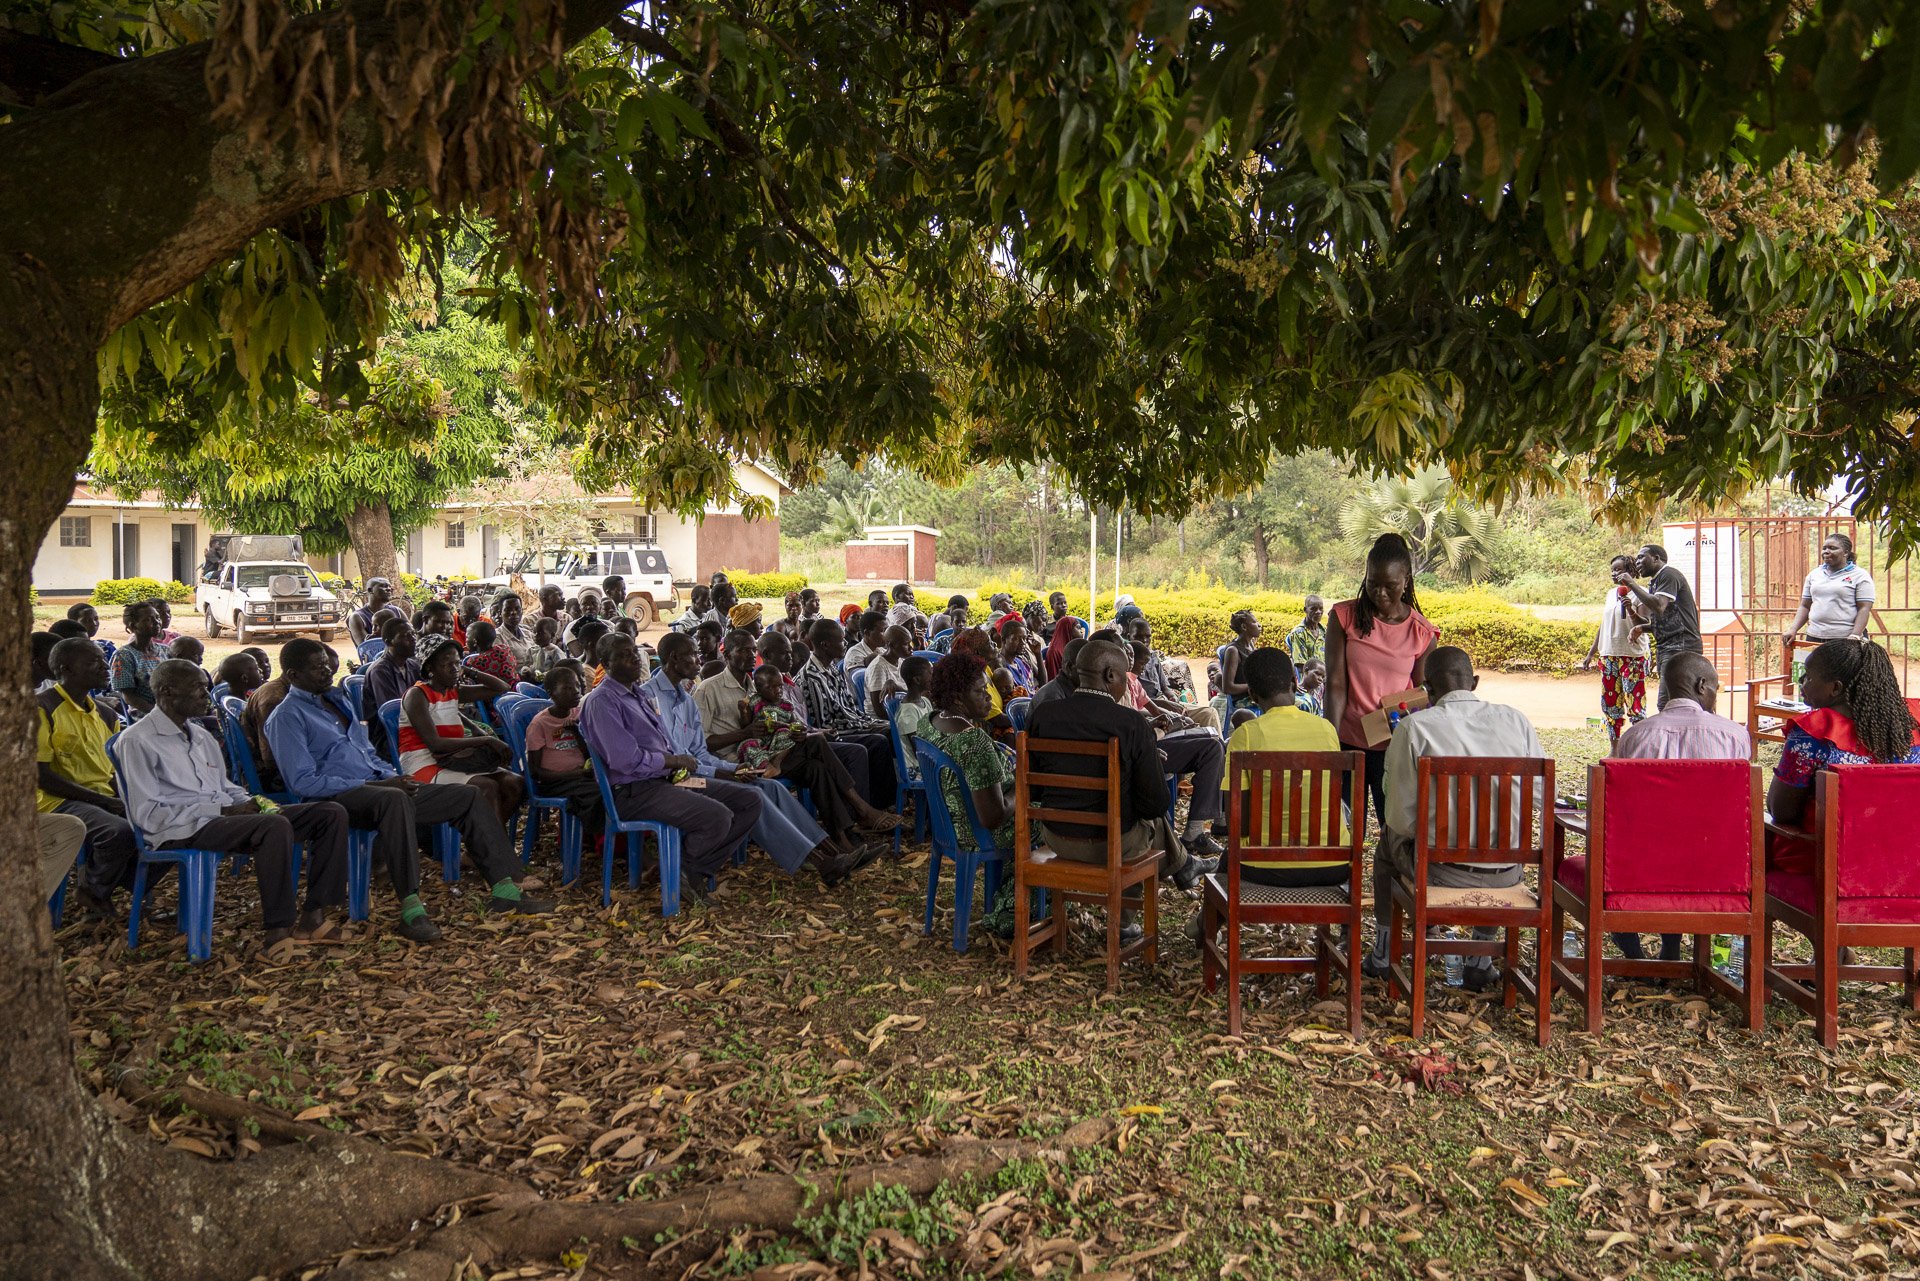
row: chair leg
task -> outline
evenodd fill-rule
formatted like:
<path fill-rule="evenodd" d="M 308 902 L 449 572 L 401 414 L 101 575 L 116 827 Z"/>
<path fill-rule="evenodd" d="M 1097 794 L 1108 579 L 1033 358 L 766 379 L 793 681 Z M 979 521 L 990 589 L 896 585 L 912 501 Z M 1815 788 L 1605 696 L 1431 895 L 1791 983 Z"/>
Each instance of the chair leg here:
<path fill-rule="evenodd" d="M 1411 1033 L 1416 1040 L 1423 1035 L 1426 1010 L 1427 965 L 1429 954 L 1427 943 L 1427 921 L 1417 901 L 1411 916 L 1410 956 L 1409 961 Z"/>
<path fill-rule="evenodd" d="M 1588 1034 L 1598 1033 L 1604 1021 L 1603 1005 L 1604 987 L 1603 957 L 1602 953 L 1604 933 L 1596 927 L 1596 913 L 1590 904 L 1582 924 L 1584 948 L 1584 980 L 1585 986 L 1583 1020 Z"/>
<path fill-rule="evenodd" d="M 681 858 L 680 837 L 677 829 L 667 828 L 659 831 L 657 838 L 660 874 L 663 917 L 672 917 L 679 912 L 681 904 Z M 630 862 L 630 876 L 637 876 L 638 862 Z"/>
<path fill-rule="evenodd" d="M 1763 1025 L 1765 1013 L 1766 988 L 1765 971 L 1762 958 L 1767 927 L 1764 921 L 1747 935 L 1742 979 L 1744 986 L 1746 1028 L 1757 1033 Z"/>
<path fill-rule="evenodd" d="M 1388 965 L 1386 980 L 1390 996 L 1397 996 L 1401 993 L 1398 971 L 1403 955 L 1403 929 L 1404 913 L 1402 905 L 1396 900 L 1390 903 L 1389 927 L 1386 942 Z"/>
<path fill-rule="evenodd" d="M 1016 857 L 1013 882 L 1014 898 L 1014 934 L 1012 945 L 1015 978 L 1024 978 L 1028 970 L 1030 957 L 1030 924 L 1028 895 L 1023 874 L 1024 866 Z"/>
<path fill-rule="evenodd" d="M 1513 1009 L 1517 999 L 1517 986 L 1513 981 L 1518 974 L 1520 963 L 1520 928 L 1511 926 L 1505 929 L 1504 972 L 1501 976 L 1502 998 L 1503 1008 Z M 1548 957 L 1549 965 L 1551 958 L 1550 953 L 1542 953 Z M 1546 940 L 1542 939 L 1541 943 L 1543 948 Z"/>
<path fill-rule="evenodd" d="M 1909 948 L 1904 951 L 1904 963 L 1905 975 L 1904 986 L 1906 1003 L 1910 1011 L 1920 1013 L 1920 971 L 1916 970 L 1917 949 Z"/>
<path fill-rule="evenodd" d="M 931 935 L 933 927 L 942 861 L 942 856 L 936 848 L 929 853 L 928 870 L 925 905 L 923 917 L 923 935 Z"/>
<path fill-rule="evenodd" d="M 1107 989 L 1109 993 L 1116 991 L 1119 983 L 1119 957 L 1122 905 L 1123 901 L 1120 889 L 1111 886 L 1107 898 L 1106 947 Z"/>
<path fill-rule="evenodd" d="M 1351 924 L 1345 944 L 1347 970 L 1346 977 L 1349 1031 L 1356 1040 L 1362 1032 L 1362 976 L 1361 968 L 1363 947 L 1361 924 L 1357 916 Z"/>
<path fill-rule="evenodd" d="M 521 863 L 523 870 L 529 866 L 539 824 L 539 816 L 542 812 L 541 808 L 530 805 L 525 817 L 522 840 Z"/>
<path fill-rule="evenodd" d="M 213 905 L 214 879 L 213 855 L 194 854 L 178 867 L 181 927 L 187 938 L 189 960 L 197 963 L 211 959 L 211 918 Z"/>
<path fill-rule="evenodd" d="M 349 919 L 355 921 L 367 920 L 370 913 L 372 851 L 374 835 L 371 831 L 350 829 L 348 843 Z"/>
<path fill-rule="evenodd" d="M 1817 940 L 1814 952 L 1815 982 L 1815 1030 L 1821 1045 L 1830 1050 L 1837 1047 L 1838 967 L 1838 943 L 1823 931 Z"/>
<path fill-rule="evenodd" d="M 603 866 L 603 907 L 610 906 L 616 854 L 622 836 L 611 828 L 607 828 L 601 839 L 601 850 Z M 634 838 L 629 834 L 626 838 L 630 848 Z"/>
<path fill-rule="evenodd" d="M 1220 926 L 1217 908 L 1210 893 L 1203 893 L 1202 908 L 1202 934 L 1200 954 L 1202 966 L 1203 990 L 1210 995 L 1217 990 L 1220 976 L 1220 967 L 1214 951 Z"/>
<path fill-rule="evenodd" d="M 1536 1042 L 1543 1049 L 1548 1043 L 1551 1031 L 1552 973 L 1553 953 L 1545 938 L 1537 938 L 1535 989 Z M 1551 920 L 1541 920 L 1539 929 L 1551 928 Z M 1517 955 L 1514 972 L 1517 977 Z"/>
<path fill-rule="evenodd" d="M 135 878 L 132 890 L 127 936 L 127 944 L 130 951 L 138 948 L 140 925 L 146 897 L 148 874 L 148 865 L 144 860 L 136 864 Z"/>
<path fill-rule="evenodd" d="M 1226 994 L 1229 1036 L 1240 1036 L 1243 1031 L 1242 978 L 1242 961 L 1239 923 L 1236 916 L 1230 915 L 1225 923 L 1225 946 L 1227 961 L 1227 990 Z"/>
<path fill-rule="evenodd" d="M 1317 1000 L 1325 1000 L 1331 993 L 1331 959 L 1329 926 L 1321 925 L 1314 928 L 1313 942 L 1315 965 L 1315 991 Z"/>
<path fill-rule="evenodd" d="M 969 944 L 970 920 L 973 903 L 974 883 L 978 867 L 978 859 L 962 855 L 954 860 L 955 872 L 955 900 L 953 938 L 953 947 L 956 952 L 964 954 Z"/>
<path fill-rule="evenodd" d="M 1149 880 L 1141 884 L 1143 904 L 1143 926 L 1145 933 L 1145 958 L 1149 964 L 1157 964 L 1159 960 L 1159 909 L 1157 880 Z"/>
<path fill-rule="evenodd" d="M 1052 950 L 1056 958 L 1064 958 L 1067 948 L 1067 900 L 1063 892 L 1052 896 L 1051 915 L 1054 928 L 1051 944 Z"/>

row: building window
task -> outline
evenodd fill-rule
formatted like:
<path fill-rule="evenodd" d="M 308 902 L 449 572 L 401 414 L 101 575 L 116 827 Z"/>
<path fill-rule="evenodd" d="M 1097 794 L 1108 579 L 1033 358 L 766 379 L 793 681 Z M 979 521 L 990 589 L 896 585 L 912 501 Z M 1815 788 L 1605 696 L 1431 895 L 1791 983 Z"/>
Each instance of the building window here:
<path fill-rule="evenodd" d="M 450 548 L 464 548 L 466 533 L 464 521 L 446 522 L 446 534 L 445 547 Z"/>
<path fill-rule="evenodd" d="M 643 542 L 652 543 L 657 541 L 657 520 L 654 513 L 637 513 L 633 517 L 633 533 Z"/>
<path fill-rule="evenodd" d="M 59 545 L 63 547 L 91 547 L 91 516 L 60 516 L 59 521 Z"/>

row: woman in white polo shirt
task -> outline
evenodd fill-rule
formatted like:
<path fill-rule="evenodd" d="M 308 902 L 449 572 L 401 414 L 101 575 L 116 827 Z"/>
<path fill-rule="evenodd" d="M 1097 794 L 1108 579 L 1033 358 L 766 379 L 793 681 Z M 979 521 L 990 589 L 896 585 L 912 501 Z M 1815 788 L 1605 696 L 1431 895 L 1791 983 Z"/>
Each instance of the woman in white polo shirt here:
<path fill-rule="evenodd" d="M 1805 579 L 1801 604 L 1789 628 L 1783 634 L 1783 644 L 1789 654 L 1793 653 L 1793 643 L 1804 628 L 1808 639 L 1818 642 L 1865 637 L 1876 597 L 1874 583 L 1866 570 L 1855 564 L 1853 542 L 1845 534 L 1833 533 L 1823 541 L 1819 563 Z M 1796 688 L 1803 665 L 1797 658 L 1793 666 Z"/>

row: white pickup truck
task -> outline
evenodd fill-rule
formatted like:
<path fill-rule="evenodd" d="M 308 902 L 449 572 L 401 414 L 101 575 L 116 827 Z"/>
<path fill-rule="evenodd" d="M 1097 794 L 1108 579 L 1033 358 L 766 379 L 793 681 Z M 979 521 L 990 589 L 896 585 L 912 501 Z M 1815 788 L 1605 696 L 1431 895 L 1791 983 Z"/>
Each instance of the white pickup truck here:
<path fill-rule="evenodd" d="M 263 636 L 282 636 L 315 631 L 323 642 L 331 642 L 344 622 L 346 610 L 340 599 L 317 580 L 308 564 L 290 559 L 242 560 L 224 562 L 213 570 L 212 577 L 195 586 L 195 604 L 205 621 L 207 637 L 216 639 L 229 626 L 242 642 Z"/>

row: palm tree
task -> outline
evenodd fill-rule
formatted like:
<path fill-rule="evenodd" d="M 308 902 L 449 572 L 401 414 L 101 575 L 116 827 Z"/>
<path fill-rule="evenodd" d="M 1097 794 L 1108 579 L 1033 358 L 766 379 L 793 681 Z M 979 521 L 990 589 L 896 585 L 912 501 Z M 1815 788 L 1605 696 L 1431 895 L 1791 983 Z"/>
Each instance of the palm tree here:
<path fill-rule="evenodd" d="M 835 541 L 843 542 L 860 540 L 865 537 L 867 529 L 874 523 L 877 495 L 871 488 L 854 494 L 834 498 L 829 507 L 823 532 Z"/>
<path fill-rule="evenodd" d="M 1490 570 L 1490 545 L 1494 524 L 1494 515 L 1457 492 L 1446 468 L 1435 464 L 1407 478 L 1380 477 L 1342 509 L 1339 518 L 1342 533 L 1356 552 L 1363 552 L 1381 533 L 1396 532 L 1405 537 L 1413 553 L 1415 573 L 1434 571 L 1471 583 Z"/>

